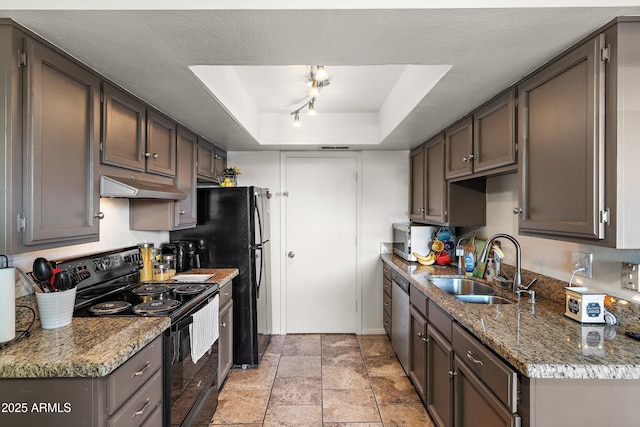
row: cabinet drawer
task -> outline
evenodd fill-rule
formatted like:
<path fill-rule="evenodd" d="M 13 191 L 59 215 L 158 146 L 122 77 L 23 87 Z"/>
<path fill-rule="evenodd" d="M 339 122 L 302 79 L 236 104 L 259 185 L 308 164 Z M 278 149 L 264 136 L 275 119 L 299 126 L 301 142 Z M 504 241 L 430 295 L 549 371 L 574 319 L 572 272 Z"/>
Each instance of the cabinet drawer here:
<path fill-rule="evenodd" d="M 452 318 L 446 313 L 437 305 L 430 300 L 428 303 L 428 320 L 450 343 L 452 339 L 452 334 L 451 330 L 452 326 Z"/>
<path fill-rule="evenodd" d="M 410 303 L 426 318 L 428 318 L 428 300 L 424 294 L 417 288 L 411 284 L 410 291 Z"/>
<path fill-rule="evenodd" d="M 383 277 L 389 280 L 391 280 L 390 272 L 391 270 L 390 266 L 384 263 L 383 264 Z"/>
<path fill-rule="evenodd" d="M 107 413 L 111 414 L 126 400 L 162 367 L 162 336 L 160 336 L 153 341 L 110 375 L 107 381 Z"/>
<path fill-rule="evenodd" d="M 226 306 L 228 302 L 232 299 L 232 282 L 230 281 L 224 284 L 223 284 L 219 291 L 219 306 L 222 310 L 222 307 Z"/>
<path fill-rule="evenodd" d="M 384 292 L 383 297 L 383 306 L 384 312 L 390 316 L 391 316 L 392 308 L 391 302 L 392 300 L 390 295 Z"/>
<path fill-rule="evenodd" d="M 391 316 L 387 312 L 383 312 L 383 320 L 384 328 L 386 332 L 390 337 L 391 334 Z"/>
<path fill-rule="evenodd" d="M 453 347 L 454 351 L 465 363 L 470 369 L 496 396 L 499 400 L 513 412 L 517 412 L 517 373 L 485 347 L 475 338 L 458 325 L 454 323 L 453 328 Z"/>
<path fill-rule="evenodd" d="M 149 381 L 140 388 L 107 422 L 107 427 L 129 427 L 138 426 L 158 408 L 162 406 L 162 371 L 158 370 L 152 376 Z"/>
<path fill-rule="evenodd" d="M 389 295 L 391 295 L 391 281 L 389 278 L 385 277 L 383 277 L 383 288 L 385 293 Z"/>

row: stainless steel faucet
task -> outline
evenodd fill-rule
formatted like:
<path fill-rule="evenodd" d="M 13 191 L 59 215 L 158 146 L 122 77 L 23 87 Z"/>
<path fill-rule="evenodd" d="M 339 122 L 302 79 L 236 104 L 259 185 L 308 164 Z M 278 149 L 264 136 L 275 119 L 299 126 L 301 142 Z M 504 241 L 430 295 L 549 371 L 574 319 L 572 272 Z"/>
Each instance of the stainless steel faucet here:
<path fill-rule="evenodd" d="M 492 244 L 494 240 L 500 238 L 504 238 L 511 241 L 514 245 L 516 249 L 516 271 L 515 276 L 513 280 L 513 291 L 516 295 L 518 290 L 523 289 L 522 283 L 521 262 L 521 247 L 518 241 L 513 237 L 507 234 L 500 233 L 492 236 L 487 240 L 485 245 L 480 255 L 478 262 L 482 263 L 486 262 L 487 258 L 488 251 Z"/>

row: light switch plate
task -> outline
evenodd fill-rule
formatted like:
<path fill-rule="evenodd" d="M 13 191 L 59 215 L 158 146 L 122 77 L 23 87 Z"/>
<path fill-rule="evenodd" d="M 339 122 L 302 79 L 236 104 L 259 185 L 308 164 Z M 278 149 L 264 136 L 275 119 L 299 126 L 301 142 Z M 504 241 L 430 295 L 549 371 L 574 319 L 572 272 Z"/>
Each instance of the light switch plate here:
<path fill-rule="evenodd" d="M 621 272 L 621 283 L 622 289 L 633 291 L 637 292 L 640 291 L 638 281 L 640 265 L 631 263 L 623 262 Z"/>

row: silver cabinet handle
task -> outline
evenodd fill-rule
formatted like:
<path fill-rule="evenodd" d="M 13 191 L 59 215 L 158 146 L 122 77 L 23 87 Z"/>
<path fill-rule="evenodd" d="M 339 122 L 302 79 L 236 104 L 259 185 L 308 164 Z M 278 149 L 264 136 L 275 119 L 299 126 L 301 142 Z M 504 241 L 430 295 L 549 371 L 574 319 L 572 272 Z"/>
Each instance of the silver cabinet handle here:
<path fill-rule="evenodd" d="M 143 415 L 145 410 L 149 406 L 150 402 L 150 398 L 147 398 L 145 402 L 143 407 L 138 411 L 134 412 L 131 418 L 133 419 L 134 418 L 137 416 Z"/>
<path fill-rule="evenodd" d="M 425 337 L 422 337 L 422 341 L 425 343 L 428 343 L 429 341 L 429 339 Z"/>
<path fill-rule="evenodd" d="M 451 377 L 453 377 L 457 375 L 457 373 L 453 371 L 449 370 L 451 371 L 448 371 L 448 375 Z"/>
<path fill-rule="evenodd" d="M 220 325 L 224 328 L 226 328 L 226 322 L 224 322 Z"/>
<path fill-rule="evenodd" d="M 471 352 L 472 351 L 468 351 L 467 353 L 467 357 L 475 364 L 481 366 L 483 366 L 483 362 L 481 360 L 475 359 Z"/>
<path fill-rule="evenodd" d="M 463 162 L 468 162 L 473 160 L 475 156 L 472 154 L 468 155 L 467 157 L 463 157 Z"/>
<path fill-rule="evenodd" d="M 288 252 L 287 256 L 290 258 L 294 258 L 295 257 L 295 253 L 293 251 L 289 251 L 291 252 Z"/>
<path fill-rule="evenodd" d="M 177 213 L 179 213 L 179 215 L 185 215 L 186 211 L 185 210 L 181 210 Z"/>
<path fill-rule="evenodd" d="M 104 219 L 105 216 L 103 212 L 98 212 L 93 214 L 93 218 L 98 219 Z"/>
<path fill-rule="evenodd" d="M 156 159 L 158 158 L 158 154 L 157 153 L 153 153 L 145 152 L 144 155 L 147 158 L 152 157 L 150 158 Z"/>
<path fill-rule="evenodd" d="M 517 207 L 516 206 L 513 210 L 513 213 L 516 215 L 523 213 L 523 210 L 521 208 Z"/>
<path fill-rule="evenodd" d="M 141 375 L 150 367 L 150 363 L 151 362 L 147 361 L 140 371 L 138 371 L 133 373 L 131 376 L 131 378 Z"/>

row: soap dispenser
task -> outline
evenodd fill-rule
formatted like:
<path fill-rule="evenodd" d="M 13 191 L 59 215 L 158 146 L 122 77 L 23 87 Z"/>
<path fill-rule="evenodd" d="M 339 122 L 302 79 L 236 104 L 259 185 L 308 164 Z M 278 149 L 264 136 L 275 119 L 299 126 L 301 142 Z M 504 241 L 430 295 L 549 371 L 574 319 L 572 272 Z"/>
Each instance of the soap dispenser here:
<path fill-rule="evenodd" d="M 473 274 L 476 262 L 476 258 L 475 251 L 476 251 L 475 244 L 475 234 L 472 234 L 470 238 L 463 248 L 463 266 L 464 274 L 468 276 L 473 276 Z"/>

